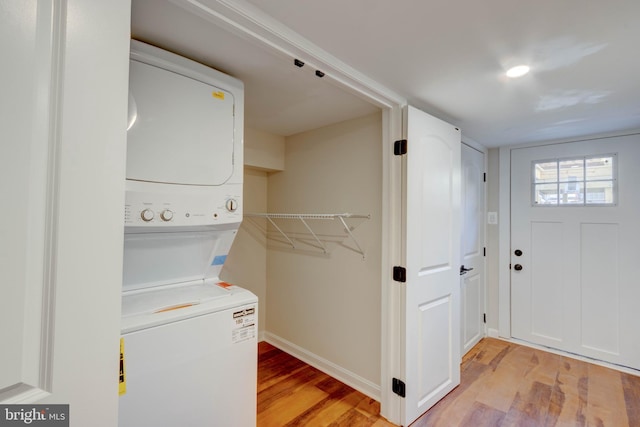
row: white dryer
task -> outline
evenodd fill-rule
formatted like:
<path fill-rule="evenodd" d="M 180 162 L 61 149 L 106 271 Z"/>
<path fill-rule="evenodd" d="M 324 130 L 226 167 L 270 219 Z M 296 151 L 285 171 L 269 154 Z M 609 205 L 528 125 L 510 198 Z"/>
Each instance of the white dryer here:
<path fill-rule="evenodd" d="M 239 81 L 202 65 L 146 44 L 134 41 L 131 46 L 129 119 L 126 184 L 122 320 L 121 391 L 119 415 L 119 427 L 230 426 L 255 426 L 256 415 L 257 345 L 257 298 L 248 290 L 221 282 L 219 275 L 242 219 L 243 129 L 243 86 Z"/>

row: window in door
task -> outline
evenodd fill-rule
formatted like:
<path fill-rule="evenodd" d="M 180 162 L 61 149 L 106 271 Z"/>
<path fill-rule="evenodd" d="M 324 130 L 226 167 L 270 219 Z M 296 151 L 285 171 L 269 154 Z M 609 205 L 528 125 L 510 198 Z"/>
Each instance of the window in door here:
<path fill-rule="evenodd" d="M 573 158 L 545 160 L 532 162 L 532 205 L 539 206 L 614 206 L 617 202 L 616 154 L 611 154 Z"/>

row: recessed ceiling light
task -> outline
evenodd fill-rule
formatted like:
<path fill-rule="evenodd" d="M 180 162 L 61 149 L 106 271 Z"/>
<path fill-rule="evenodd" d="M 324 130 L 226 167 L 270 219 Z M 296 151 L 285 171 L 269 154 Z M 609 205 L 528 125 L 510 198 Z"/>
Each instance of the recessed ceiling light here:
<path fill-rule="evenodd" d="M 507 70 L 506 75 L 511 78 L 515 78 L 520 77 L 526 74 L 530 71 L 530 67 L 526 65 L 518 65 Z"/>

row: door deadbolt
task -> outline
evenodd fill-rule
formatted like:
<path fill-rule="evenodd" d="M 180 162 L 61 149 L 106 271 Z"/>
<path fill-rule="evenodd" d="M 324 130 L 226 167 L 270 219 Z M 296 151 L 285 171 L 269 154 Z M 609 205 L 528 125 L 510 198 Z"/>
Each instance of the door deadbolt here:
<path fill-rule="evenodd" d="M 516 249 L 514 252 L 515 255 L 519 257 L 520 255 L 521 257 L 523 253 L 520 249 Z"/>
<path fill-rule="evenodd" d="M 521 271 L 523 269 L 522 265 L 518 264 L 515 264 L 514 269 L 517 271 Z"/>

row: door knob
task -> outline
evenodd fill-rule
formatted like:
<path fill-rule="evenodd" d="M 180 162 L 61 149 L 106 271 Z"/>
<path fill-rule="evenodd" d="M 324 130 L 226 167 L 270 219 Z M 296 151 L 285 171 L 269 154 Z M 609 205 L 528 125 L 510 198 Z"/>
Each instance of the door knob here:
<path fill-rule="evenodd" d="M 460 275 L 463 275 L 472 270 L 473 270 L 473 267 L 469 268 L 465 268 L 463 264 L 460 268 Z"/>
<path fill-rule="evenodd" d="M 520 250 L 518 249 L 517 248 L 514 252 L 515 255 L 519 257 L 520 256 L 524 253 Z"/>
<path fill-rule="evenodd" d="M 523 269 L 522 265 L 518 264 L 515 264 L 514 269 L 517 271 L 521 271 Z"/>

